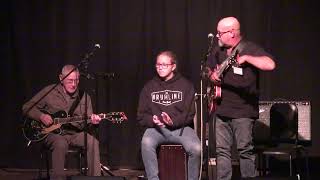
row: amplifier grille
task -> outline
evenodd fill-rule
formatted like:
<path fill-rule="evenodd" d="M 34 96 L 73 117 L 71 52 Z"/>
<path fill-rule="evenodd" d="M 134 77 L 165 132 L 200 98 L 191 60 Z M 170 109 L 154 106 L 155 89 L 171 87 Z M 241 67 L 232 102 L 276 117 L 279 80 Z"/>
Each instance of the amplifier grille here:
<path fill-rule="evenodd" d="M 278 103 L 287 103 L 294 104 L 297 106 L 298 110 L 298 137 L 299 141 L 303 141 L 309 143 L 311 143 L 311 105 L 310 101 L 259 101 L 259 118 L 256 122 L 253 130 L 255 142 L 259 143 L 263 143 L 268 141 L 270 136 L 270 109 L 273 104 Z"/>

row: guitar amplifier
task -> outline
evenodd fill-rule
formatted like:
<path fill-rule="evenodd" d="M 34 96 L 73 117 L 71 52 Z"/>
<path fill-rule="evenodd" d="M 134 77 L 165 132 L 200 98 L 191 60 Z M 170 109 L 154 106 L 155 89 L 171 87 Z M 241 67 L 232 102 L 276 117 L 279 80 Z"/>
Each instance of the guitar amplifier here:
<path fill-rule="evenodd" d="M 182 145 L 161 145 L 159 151 L 158 160 L 159 172 L 159 176 L 160 180 L 187 180 L 187 156 L 185 151 Z"/>
<path fill-rule="evenodd" d="M 273 104 L 278 103 L 285 103 L 294 104 L 297 106 L 298 110 L 298 137 L 299 141 L 307 145 L 311 144 L 311 105 L 310 101 L 259 101 L 259 118 L 255 123 L 253 130 L 254 137 L 254 141 L 257 143 L 264 143 L 269 141 L 270 137 L 270 109 Z"/>

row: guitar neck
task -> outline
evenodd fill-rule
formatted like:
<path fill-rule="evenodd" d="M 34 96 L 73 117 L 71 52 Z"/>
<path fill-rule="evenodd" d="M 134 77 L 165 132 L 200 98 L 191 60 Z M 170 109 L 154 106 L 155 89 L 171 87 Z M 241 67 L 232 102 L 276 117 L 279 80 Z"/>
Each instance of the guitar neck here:
<path fill-rule="evenodd" d="M 238 50 L 234 52 L 234 54 L 229 57 L 221 64 L 219 69 L 217 73 L 217 74 L 220 79 L 222 75 L 225 70 L 232 64 L 236 63 L 235 57 L 238 55 Z"/>
<path fill-rule="evenodd" d="M 52 124 L 65 124 L 75 122 L 82 122 L 84 121 L 84 117 L 82 116 L 75 116 L 75 117 L 59 118 L 54 118 L 54 123 Z M 91 118 L 90 118 L 86 120 L 88 121 L 86 122 L 90 122 Z"/>
<path fill-rule="evenodd" d="M 84 116 L 76 116 L 72 117 L 58 118 L 54 118 L 54 123 L 52 124 L 65 124 L 75 122 L 81 122 L 85 121 Z M 110 113 L 103 114 L 98 114 L 98 116 L 102 119 L 109 119 L 114 120 L 112 119 L 121 120 L 126 119 L 124 113 L 112 112 Z M 88 117 L 87 121 L 88 123 L 91 122 L 91 117 Z M 114 116 L 115 116 L 115 118 L 111 118 Z"/>
<path fill-rule="evenodd" d="M 227 68 L 229 66 L 229 62 L 228 61 L 230 60 L 225 60 L 220 66 L 219 70 L 217 71 L 217 75 L 220 79 L 223 73 Z"/>

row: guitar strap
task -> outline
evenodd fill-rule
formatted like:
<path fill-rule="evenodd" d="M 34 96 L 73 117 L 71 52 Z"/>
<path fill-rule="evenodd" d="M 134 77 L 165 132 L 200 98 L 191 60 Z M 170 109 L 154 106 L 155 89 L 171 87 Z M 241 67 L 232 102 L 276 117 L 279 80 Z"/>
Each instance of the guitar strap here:
<path fill-rule="evenodd" d="M 84 92 L 85 91 L 79 90 L 79 93 L 76 99 L 73 103 L 69 110 L 68 115 L 74 116 L 73 115 L 73 114 L 75 110 L 83 96 Z"/>
<path fill-rule="evenodd" d="M 78 95 L 76 98 L 76 99 L 71 106 L 68 112 L 69 117 L 70 116 L 73 116 L 75 110 L 83 96 L 84 92 L 85 91 L 79 90 Z M 60 129 L 62 130 L 61 134 L 68 134 L 69 132 L 70 131 L 75 132 L 79 132 L 79 129 L 81 128 L 74 126 L 76 125 L 67 124 L 63 124 L 63 125 Z"/>
<path fill-rule="evenodd" d="M 246 44 L 247 43 L 243 40 L 242 39 L 234 49 L 233 49 L 231 54 L 230 57 L 232 56 L 235 54 L 236 54 L 237 50 L 239 54 L 244 48 Z M 229 57 L 227 58 L 228 60 L 229 58 Z"/>

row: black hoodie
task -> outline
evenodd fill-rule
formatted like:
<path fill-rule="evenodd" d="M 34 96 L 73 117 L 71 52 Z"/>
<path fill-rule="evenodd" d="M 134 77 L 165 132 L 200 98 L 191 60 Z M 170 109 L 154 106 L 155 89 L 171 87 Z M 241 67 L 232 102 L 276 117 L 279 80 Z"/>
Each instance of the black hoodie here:
<path fill-rule="evenodd" d="M 158 76 L 146 83 L 140 94 L 137 116 L 137 119 L 142 126 L 147 127 L 157 127 L 153 122 L 153 115 L 157 115 L 161 120 L 161 112 L 166 112 L 171 118 L 173 122 L 172 126 L 167 126 L 168 129 L 176 129 L 181 128 L 185 126 L 193 127 L 193 119 L 195 114 L 194 101 L 194 95 L 195 91 L 192 83 L 177 72 L 173 78 L 167 81 L 162 80 Z"/>

